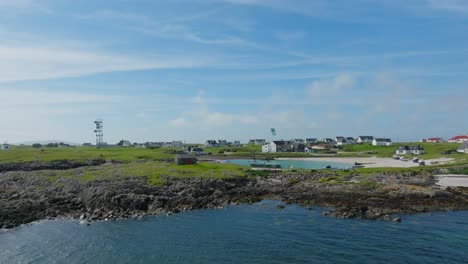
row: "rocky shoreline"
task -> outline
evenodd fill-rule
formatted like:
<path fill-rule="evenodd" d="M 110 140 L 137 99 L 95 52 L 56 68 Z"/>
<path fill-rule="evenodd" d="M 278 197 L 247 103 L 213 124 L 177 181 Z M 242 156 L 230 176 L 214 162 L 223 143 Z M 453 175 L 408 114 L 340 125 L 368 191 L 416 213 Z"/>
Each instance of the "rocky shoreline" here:
<path fill-rule="evenodd" d="M 72 177 L 53 182 L 42 176 L 37 176 L 34 171 L 17 173 L 7 172 L 0 173 L 0 228 L 13 228 L 20 225 L 43 219 L 61 217 L 79 219 L 83 222 L 102 220 L 112 220 L 126 218 L 137 218 L 147 215 L 174 213 L 190 210 L 224 207 L 229 204 L 252 203 L 268 198 L 279 199 L 287 203 L 295 203 L 305 206 L 319 205 L 332 207 L 336 209 L 322 214 L 342 218 L 350 218 L 396 220 L 395 215 L 411 213 L 446 210 L 468 210 L 468 188 L 448 188 L 444 190 L 436 187 L 434 177 L 428 173 L 417 174 L 413 173 L 403 174 L 382 173 L 367 177 L 363 182 L 363 176 L 351 172 L 338 182 L 333 181 L 335 175 L 318 171 L 280 172 L 272 172 L 252 173 L 244 177 L 217 179 L 166 177 L 162 186 L 149 185 L 144 177 L 128 177 L 116 179 L 103 179 L 84 182 Z"/>

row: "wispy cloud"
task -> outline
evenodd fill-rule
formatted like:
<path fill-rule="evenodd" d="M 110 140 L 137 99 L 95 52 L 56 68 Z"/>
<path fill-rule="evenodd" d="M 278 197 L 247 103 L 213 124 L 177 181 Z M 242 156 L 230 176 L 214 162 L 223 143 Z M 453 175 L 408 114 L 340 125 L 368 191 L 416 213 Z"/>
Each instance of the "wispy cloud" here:
<path fill-rule="evenodd" d="M 6 10 L 11 13 L 6 14 L 9 15 L 19 12 L 38 12 L 50 14 L 52 13 L 52 10 L 44 5 L 43 3 L 38 3 L 38 1 L 28 0 L 0 0 L 0 10 Z"/>
<path fill-rule="evenodd" d="M 426 0 L 430 8 L 442 10 L 446 11 L 464 13 L 468 13 L 468 2 L 465 0 Z"/>
<path fill-rule="evenodd" d="M 316 0 L 312 1 L 306 0 L 298 0 L 294 1 L 284 0 L 221 0 L 224 2 L 237 5 L 242 5 L 255 6 L 277 10 L 284 12 L 296 13 L 309 16 L 324 17 L 335 19 L 347 19 L 359 17 L 362 19 L 366 17 L 373 17 L 374 13 L 367 14 L 364 9 L 359 8 L 359 12 L 356 11 L 356 6 L 363 7 L 372 7 L 382 9 L 387 9 L 398 10 L 401 12 L 405 12 L 409 10 L 414 14 L 418 14 L 425 15 L 425 12 L 420 12 L 423 10 L 432 9 L 440 11 L 447 11 L 457 13 L 468 13 L 468 2 L 464 0 L 378 0 L 373 1 L 369 0 L 339 1 Z"/>
<path fill-rule="evenodd" d="M 10 45 L 0 45 L 0 82 L 6 82 L 26 80 L 34 80 L 69 77 L 75 77 L 109 72 L 122 71 L 129 71 L 155 69 L 182 68 L 188 68 L 200 66 L 204 63 L 200 60 L 185 58 L 172 58 L 168 59 L 167 56 L 157 56 L 139 57 L 95 51 L 78 50 L 67 47 L 66 48 L 50 46 Z"/>
<path fill-rule="evenodd" d="M 0 88 L 0 100 L 2 103 L 2 107 L 21 106 L 48 106 L 58 104 L 65 104 L 78 103 L 82 104 L 95 103 L 117 103 L 125 99 L 123 96 L 113 95 L 102 95 L 94 93 L 73 92 L 57 91 L 50 91 L 42 89 L 10 89 Z"/>
<path fill-rule="evenodd" d="M 217 35 L 213 37 L 205 36 L 191 29 L 188 22 L 208 17 L 218 12 L 222 7 L 204 12 L 190 15 L 183 15 L 165 19 L 159 18 L 160 19 L 151 18 L 141 14 L 137 14 L 107 10 L 99 11 L 89 14 L 79 14 L 75 16 L 80 19 L 97 20 L 103 21 L 104 20 L 115 22 L 122 23 L 126 29 L 154 37 L 170 39 L 176 39 L 208 45 L 219 45 L 242 46 L 247 46 L 256 47 L 256 44 L 236 36 L 224 34 L 224 35 Z"/>

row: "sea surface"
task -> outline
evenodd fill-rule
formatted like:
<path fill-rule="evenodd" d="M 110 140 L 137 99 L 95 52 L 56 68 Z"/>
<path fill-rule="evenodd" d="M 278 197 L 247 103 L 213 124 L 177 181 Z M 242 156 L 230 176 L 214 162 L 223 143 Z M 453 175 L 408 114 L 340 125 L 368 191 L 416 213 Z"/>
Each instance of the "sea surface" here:
<path fill-rule="evenodd" d="M 224 162 L 244 166 L 249 166 L 252 164 L 280 164 L 283 169 L 291 168 L 302 169 L 323 169 L 328 166 L 337 169 L 348 169 L 354 166 L 351 164 L 335 162 L 322 161 L 308 160 L 274 160 L 270 161 L 262 160 L 237 159 L 236 159 L 228 160 Z"/>
<path fill-rule="evenodd" d="M 319 215 L 324 208 L 305 208 L 295 205 L 288 205 L 282 210 L 276 207 L 281 202 L 268 200 L 251 205 L 231 206 L 225 209 L 215 209 L 186 212 L 176 215 L 147 217 L 142 220 L 130 220 L 94 223 L 90 226 L 82 226 L 77 221 L 63 220 L 43 221 L 0 233 L 0 263 L 150 263 L 338 263 L 468 263 L 468 212 L 446 212 L 410 215 L 404 215 L 402 223 L 380 221 L 350 220 L 336 219 Z"/>

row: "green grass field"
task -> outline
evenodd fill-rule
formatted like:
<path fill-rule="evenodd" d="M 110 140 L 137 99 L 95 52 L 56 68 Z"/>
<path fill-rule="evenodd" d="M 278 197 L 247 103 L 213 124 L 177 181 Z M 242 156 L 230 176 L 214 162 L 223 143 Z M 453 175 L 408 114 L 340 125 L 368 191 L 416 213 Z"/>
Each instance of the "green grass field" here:
<path fill-rule="evenodd" d="M 49 148 L 36 149 L 31 147 L 14 147 L 8 151 L 0 151 L 0 162 L 21 162 L 38 161 L 45 162 L 59 160 L 71 160 L 82 161 L 103 158 L 109 161 L 114 160 L 124 162 L 124 164 L 103 165 L 102 169 L 82 168 L 79 174 L 82 180 L 112 177 L 116 175 L 137 176 L 147 176 L 151 184 L 160 184 L 163 176 L 183 177 L 187 176 L 216 178 L 244 176 L 243 169 L 238 166 L 226 164 L 202 163 L 192 166 L 177 166 L 171 162 L 174 158 L 176 149 L 165 148 L 153 149 L 121 148 L 107 148 L 99 149 L 91 147 Z M 460 144 L 452 143 L 404 143 L 391 146 L 349 145 L 344 147 L 337 156 L 364 156 L 392 157 L 399 145 L 413 145 L 420 144 L 424 146 L 427 153 L 418 157 L 422 159 L 431 159 L 444 157 L 452 158 L 456 161 L 449 166 L 468 165 L 468 155 L 456 152 L 449 155 L 441 155 L 444 151 L 456 150 Z M 229 148 L 206 148 L 205 152 L 210 152 L 214 155 L 225 155 L 229 156 L 265 158 L 284 157 L 309 157 L 318 156 L 304 153 L 279 153 L 267 154 L 261 153 L 261 146 L 251 145 L 247 147 Z M 378 168 L 374 169 L 364 168 L 357 169 L 353 172 L 367 174 L 385 172 L 420 171 L 426 169 L 420 166 L 415 168 Z M 56 173 L 58 178 L 68 175 L 66 171 Z"/>
<path fill-rule="evenodd" d="M 101 158 L 108 160 L 130 161 L 141 160 L 164 160 L 173 159 L 175 149 L 162 148 L 160 149 L 148 149 L 126 148 L 105 148 L 99 149 L 91 147 L 50 148 L 46 147 L 39 149 L 28 147 L 14 147 L 8 151 L 0 151 L 0 162 L 17 162 L 40 161 L 69 160 L 73 160 L 82 161 Z"/>
<path fill-rule="evenodd" d="M 81 181 L 87 181 L 107 179 L 112 179 L 124 177 L 146 177 L 148 183 L 158 186 L 164 182 L 163 177 L 195 177 L 202 178 L 223 179 L 237 177 L 242 177 L 247 175 L 244 168 L 235 165 L 204 162 L 193 165 L 178 166 L 172 163 L 153 161 L 147 162 L 135 162 L 120 164 L 107 164 L 97 167 L 84 167 L 76 169 L 60 171 L 42 171 L 36 172 L 36 175 L 47 177 L 52 181 L 56 181 L 64 178 L 71 177 L 75 178 Z"/>
<path fill-rule="evenodd" d="M 417 156 L 423 159 L 432 159 L 445 157 L 446 158 L 452 158 L 456 160 L 468 158 L 466 154 L 455 152 L 449 155 L 442 155 L 442 152 L 455 150 L 461 145 L 458 143 L 398 143 L 391 146 L 374 146 L 366 144 L 358 145 L 348 145 L 344 146 L 341 153 L 339 153 L 339 156 L 367 156 L 388 157 L 392 157 L 399 146 L 404 145 L 422 145 L 425 150 L 425 154 Z"/>

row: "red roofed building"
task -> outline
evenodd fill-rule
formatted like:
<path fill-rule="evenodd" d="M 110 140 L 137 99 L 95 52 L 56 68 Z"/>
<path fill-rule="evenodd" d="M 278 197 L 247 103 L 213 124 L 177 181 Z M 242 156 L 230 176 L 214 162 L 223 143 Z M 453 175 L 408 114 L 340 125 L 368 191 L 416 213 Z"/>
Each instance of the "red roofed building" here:
<path fill-rule="evenodd" d="M 448 140 L 448 142 L 453 143 L 461 143 L 468 142 L 468 135 L 458 135 L 460 136 L 456 136 Z"/>
<path fill-rule="evenodd" d="M 424 141 L 426 142 L 431 143 L 442 143 L 443 141 L 443 139 L 438 137 L 434 137 L 436 138 L 428 138 Z"/>

